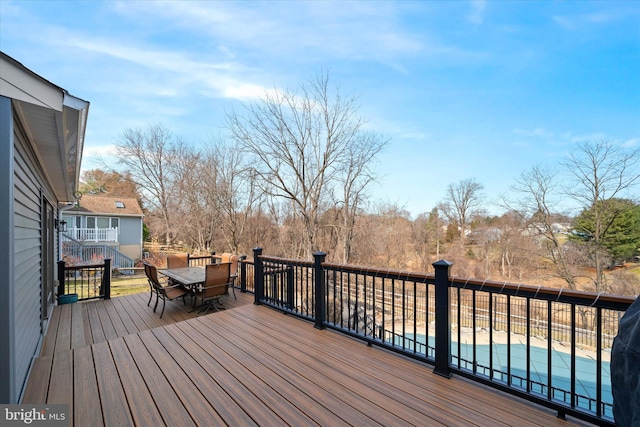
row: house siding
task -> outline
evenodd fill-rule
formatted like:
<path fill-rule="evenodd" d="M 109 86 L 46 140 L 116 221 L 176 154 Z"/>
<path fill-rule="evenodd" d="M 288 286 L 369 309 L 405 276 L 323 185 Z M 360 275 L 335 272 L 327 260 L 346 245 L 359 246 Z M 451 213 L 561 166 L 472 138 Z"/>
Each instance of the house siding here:
<path fill-rule="evenodd" d="M 0 241 L 7 243 L 0 245 L 0 398 L 0 402 L 7 403 L 15 403 L 17 399 L 15 372 L 14 368 L 15 362 L 14 298 L 13 277 L 14 254 L 13 250 L 14 216 L 12 203 L 14 190 L 13 177 L 14 154 L 13 135 L 13 118 L 11 100 L 0 95 Z"/>
<path fill-rule="evenodd" d="M 41 191 L 46 188 L 41 174 L 35 166 L 37 162 L 29 150 L 27 140 L 17 124 L 14 129 L 14 203 L 13 223 L 14 239 L 13 243 L 14 261 L 14 295 L 15 311 L 14 316 L 15 338 L 15 371 L 17 399 L 27 377 L 33 357 L 36 355 L 43 333 L 41 296 L 42 284 L 42 205 Z"/>
<path fill-rule="evenodd" d="M 138 217 L 133 218 L 131 217 L 120 217 L 120 230 L 118 238 L 120 247 L 120 252 L 135 260 L 141 258 L 142 254 L 142 248 L 141 244 L 142 240 L 142 218 Z"/>
<path fill-rule="evenodd" d="M 58 236 L 55 230 L 55 220 L 59 213 L 58 205 L 62 201 L 69 201 L 77 184 L 89 106 L 88 102 L 72 96 L 66 91 L 34 73 L 12 58 L 0 51 L 0 65 L 3 71 L 0 86 L 0 243 L 0 304 L 0 403 L 19 403 L 34 359 L 40 348 L 54 301 L 54 267 L 58 254 Z"/>
<path fill-rule="evenodd" d="M 116 213 L 86 212 L 80 212 L 73 210 L 64 211 L 63 218 L 69 221 L 69 228 L 73 228 L 77 223 L 77 218 L 80 218 L 79 223 L 79 228 L 83 228 L 87 227 L 87 217 L 103 218 L 118 218 L 118 231 L 117 242 L 100 242 L 97 244 L 103 244 L 114 247 L 118 251 L 135 261 L 142 257 L 143 243 L 143 217 L 129 214 L 126 216 L 120 216 Z"/>

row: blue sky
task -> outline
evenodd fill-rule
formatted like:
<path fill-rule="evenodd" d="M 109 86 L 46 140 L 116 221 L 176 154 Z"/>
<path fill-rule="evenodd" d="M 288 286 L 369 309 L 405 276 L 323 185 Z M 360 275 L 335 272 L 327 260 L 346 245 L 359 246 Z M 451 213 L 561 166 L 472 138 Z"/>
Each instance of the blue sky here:
<path fill-rule="evenodd" d="M 447 185 L 471 177 L 483 184 L 487 206 L 506 192 L 520 172 L 536 164 L 554 166 L 581 141 L 607 139 L 629 147 L 640 147 L 640 1 L 411 1 L 177 2 L 133 1 L 0 1 L 0 6 L 0 49 L 40 75 L 91 103 L 86 137 L 83 168 L 95 167 L 94 154 L 107 152 L 126 129 L 161 123 L 189 144 L 200 144 L 213 136 L 224 135 L 225 112 L 257 99 L 272 88 L 293 88 L 325 69 L 345 94 L 359 96 L 361 114 L 367 121 L 367 127 L 391 139 L 376 168 L 382 177 L 372 193 L 376 201 L 399 204 L 414 215 L 431 210 L 444 197 Z"/>

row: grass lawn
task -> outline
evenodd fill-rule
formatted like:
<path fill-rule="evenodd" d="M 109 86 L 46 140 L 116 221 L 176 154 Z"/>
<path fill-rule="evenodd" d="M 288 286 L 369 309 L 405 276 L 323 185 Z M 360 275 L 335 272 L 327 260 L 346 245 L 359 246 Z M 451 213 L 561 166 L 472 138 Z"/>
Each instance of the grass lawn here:
<path fill-rule="evenodd" d="M 127 295 L 142 292 L 149 292 L 149 286 L 145 276 L 136 275 L 134 276 L 122 276 L 112 277 L 111 286 L 111 297 Z"/>

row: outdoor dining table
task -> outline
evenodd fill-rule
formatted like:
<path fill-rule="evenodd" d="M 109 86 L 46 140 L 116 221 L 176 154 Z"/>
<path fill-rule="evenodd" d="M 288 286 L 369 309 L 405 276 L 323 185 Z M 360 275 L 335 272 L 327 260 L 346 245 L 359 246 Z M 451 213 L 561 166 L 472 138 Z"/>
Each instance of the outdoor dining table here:
<path fill-rule="evenodd" d="M 170 278 L 174 281 L 183 285 L 188 288 L 193 292 L 198 285 L 202 285 L 205 281 L 205 268 L 201 266 L 196 266 L 192 267 L 187 267 L 159 270 L 160 273 Z"/>

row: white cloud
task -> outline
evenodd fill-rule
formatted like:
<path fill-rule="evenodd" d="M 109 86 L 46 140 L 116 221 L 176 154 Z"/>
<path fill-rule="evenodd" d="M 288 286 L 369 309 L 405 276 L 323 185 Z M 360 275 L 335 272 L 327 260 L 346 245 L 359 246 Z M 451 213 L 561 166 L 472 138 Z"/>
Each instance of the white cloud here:
<path fill-rule="evenodd" d="M 227 98 L 242 100 L 253 100 L 263 98 L 268 94 L 273 93 L 274 89 L 268 89 L 262 86 L 229 81 L 225 86 L 223 90 L 223 95 Z"/>
<path fill-rule="evenodd" d="M 106 55 L 120 59 L 130 64 L 145 68 L 148 72 L 133 72 L 140 80 L 140 86 L 125 80 L 120 82 L 135 93 L 145 92 L 152 95 L 164 97 L 174 97 L 184 95 L 179 92 L 185 91 L 204 93 L 201 87 L 212 89 L 215 96 L 241 100 L 256 98 L 264 94 L 267 88 L 257 83 L 243 80 L 241 71 L 243 67 L 229 62 L 210 62 L 194 60 L 188 54 L 133 45 L 125 45 L 115 40 L 81 39 L 76 37 L 67 41 L 68 45 L 90 52 Z M 126 70 L 122 70 L 122 74 L 126 74 Z"/>
<path fill-rule="evenodd" d="M 99 146 L 93 145 L 89 146 L 85 146 L 83 150 L 83 157 L 94 157 L 92 158 L 101 157 L 105 157 L 114 155 L 115 151 L 115 145 L 111 144 L 109 145 L 105 145 Z"/>
<path fill-rule="evenodd" d="M 471 10 L 467 16 L 467 20 L 472 23 L 478 25 L 483 23 L 484 19 L 484 15 L 486 8 L 486 0 L 471 0 Z"/>
<path fill-rule="evenodd" d="M 87 134 L 87 143 L 83 146 L 82 161 L 82 165 L 81 167 L 83 171 L 99 168 L 102 168 L 105 162 L 114 166 L 118 159 L 115 156 L 115 145 L 92 145 L 96 142 Z"/>
<path fill-rule="evenodd" d="M 418 36 L 401 27 L 400 20 L 396 18 L 398 7 L 395 3 L 341 2 L 189 2 L 171 2 L 142 2 L 126 3 L 119 11 L 134 19 L 140 15 L 151 16 L 164 20 L 168 26 L 178 27 L 183 31 L 206 35 L 231 57 L 238 58 L 241 51 L 244 56 L 257 57 L 273 56 L 310 61 L 322 61 L 326 59 L 369 59 L 384 62 L 398 55 L 420 52 L 423 46 Z"/>

